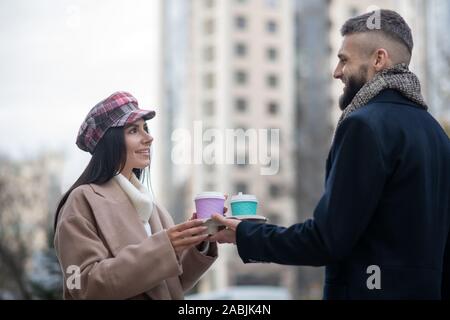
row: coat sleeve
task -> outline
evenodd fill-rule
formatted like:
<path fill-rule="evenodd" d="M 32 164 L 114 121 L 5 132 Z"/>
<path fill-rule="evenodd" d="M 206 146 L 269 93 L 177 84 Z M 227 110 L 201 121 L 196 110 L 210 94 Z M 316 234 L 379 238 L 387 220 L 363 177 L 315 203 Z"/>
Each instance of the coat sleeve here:
<path fill-rule="evenodd" d="M 184 292 L 190 290 L 200 279 L 204 273 L 205 273 L 218 257 L 218 250 L 217 243 L 211 242 L 205 253 L 202 253 L 197 247 L 193 247 L 183 252 L 180 258 L 180 263 L 182 267 L 182 273 L 178 276 Z M 175 224 L 170 214 L 165 207 L 158 203 L 155 203 L 157 208 L 161 213 L 161 220 L 163 228 L 169 228 Z"/>
<path fill-rule="evenodd" d="M 283 264 L 320 266 L 339 261 L 349 255 L 352 249 L 366 228 L 375 210 L 380 199 L 387 175 L 377 138 L 370 127 L 364 120 L 354 117 L 349 117 L 342 124 L 337 132 L 331 155 L 331 166 L 324 192 L 314 212 L 313 218 L 301 223 L 295 224 L 288 228 L 271 225 L 243 222 L 238 225 L 237 234 L 237 245 L 239 254 L 244 262 L 273 262 Z"/>
<path fill-rule="evenodd" d="M 444 256 L 443 270 L 441 294 L 443 300 L 450 300 L 450 235 L 449 233 L 447 240 Z"/>
<path fill-rule="evenodd" d="M 98 233 L 93 221 L 87 217 L 91 209 L 86 199 L 80 191 L 74 190 L 63 209 L 55 237 L 55 247 L 59 261 L 65 275 L 65 288 L 74 299 L 125 299 L 134 297 L 152 288 L 165 279 L 178 276 L 182 270 L 165 231 L 158 232 L 139 244 L 127 246 L 120 250 L 115 257 L 111 256 Z M 70 270 L 71 265 L 79 269 L 79 287 L 76 281 L 71 282 L 76 285 L 68 286 L 67 282 L 70 278 L 66 279 L 66 270 Z"/>
<path fill-rule="evenodd" d="M 181 261 L 183 272 L 180 276 L 180 280 L 184 292 L 188 291 L 196 284 L 217 258 L 218 252 L 217 244 L 215 242 L 209 244 L 208 250 L 205 254 L 201 253 L 197 247 L 193 247 L 186 251 L 181 257 Z"/>

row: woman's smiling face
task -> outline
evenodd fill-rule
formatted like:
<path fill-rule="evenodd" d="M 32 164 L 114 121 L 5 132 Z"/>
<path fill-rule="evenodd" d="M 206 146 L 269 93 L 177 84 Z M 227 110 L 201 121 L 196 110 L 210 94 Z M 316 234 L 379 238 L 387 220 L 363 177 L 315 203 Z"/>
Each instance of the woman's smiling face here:
<path fill-rule="evenodd" d="M 126 162 L 124 167 L 122 171 L 122 174 L 129 178 L 133 169 L 143 169 L 150 164 L 150 147 L 154 138 L 149 134 L 148 129 L 146 122 L 142 119 L 140 119 L 133 123 L 124 127 L 125 142 L 126 150 Z"/>

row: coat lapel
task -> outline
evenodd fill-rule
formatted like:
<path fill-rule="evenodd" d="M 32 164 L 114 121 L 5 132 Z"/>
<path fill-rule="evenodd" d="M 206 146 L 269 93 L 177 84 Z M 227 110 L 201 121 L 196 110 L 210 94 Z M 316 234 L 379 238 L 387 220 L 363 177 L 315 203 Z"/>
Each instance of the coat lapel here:
<path fill-rule="evenodd" d="M 168 285 L 165 280 L 160 282 L 157 286 L 146 292 L 146 294 L 155 300 L 167 300 L 172 299 Z M 154 207 L 154 211 L 150 218 L 149 223 L 151 227 L 152 233 L 160 232 L 163 228 L 162 223 L 160 217 L 159 206 L 155 203 Z"/>
<path fill-rule="evenodd" d="M 103 197 L 96 197 L 91 203 L 94 215 L 96 219 L 98 226 L 108 245 L 114 257 L 124 247 L 130 245 L 140 243 L 148 237 L 143 226 L 139 219 L 138 213 L 131 203 L 126 195 L 115 181 L 113 179 L 102 185 L 90 184 L 95 193 Z"/>

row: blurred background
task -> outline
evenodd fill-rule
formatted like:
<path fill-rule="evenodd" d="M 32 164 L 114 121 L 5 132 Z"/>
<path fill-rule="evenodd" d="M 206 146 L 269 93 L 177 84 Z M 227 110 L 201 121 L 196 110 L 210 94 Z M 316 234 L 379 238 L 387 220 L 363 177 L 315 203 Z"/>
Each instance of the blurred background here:
<path fill-rule="evenodd" d="M 339 29 L 348 18 L 378 8 L 394 9 L 403 16 L 412 29 L 415 43 L 411 68 L 421 79 L 423 93 L 433 115 L 449 133 L 450 124 L 450 0 L 440 0 L 140 0 L 78 0 L 0 0 L 0 299 L 59 299 L 63 296 L 61 271 L 53 248 L 52 223 L 57 202 L 61 196 L 80 175 L 91 156 L 76 148 L 75 137 L 86 114 L 95 104 L 117 90 L 130 91 L 138 100 L 141 107 L 155 109 L 158 116 L 148 124 L 155 138 L 151 172 L 153 189 L 157 200 L 171 212 L 176 222 L 185 221 L 194 211 L 193 197 L 200 191 L 219 191 L 232 195 L 240 192 L 254 194 L 259 198 L 259 214 L 266 216 L 271 223 L 287 226 L 310 218 L 323 191 L 325 162 L 339 114 L 338 98 L 342 90 L 342 83 L 332 78 L 341 41 Z M 190 299 L 321 299 L 324 269 L 270 264 L 243 264 L 233 245 L 221 245 L 219 259 L 189 294 Z M 176 162 L 174 133 L 182 129 L 194 135 L 194 123 L 201 121 L 203 129 L 215 129 L 222 133 L 229 129 L 280 129 L 280 140 L 271 141 L 280 153 L 271 159 L 280 167 L 275 175 L 261 175 L 261 164 L 240 164 Z M 248 144 L 241 152 L 245 159 L 252 158 Z"/>

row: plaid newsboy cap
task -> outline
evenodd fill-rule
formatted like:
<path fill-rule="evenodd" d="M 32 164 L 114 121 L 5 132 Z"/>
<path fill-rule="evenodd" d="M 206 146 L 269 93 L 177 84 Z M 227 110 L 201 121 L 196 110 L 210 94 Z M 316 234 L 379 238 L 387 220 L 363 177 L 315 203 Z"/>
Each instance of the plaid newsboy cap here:
<path fill-rule="evenodd" d="M 152 111 L 139 109 L 137 99 L 127 92 L 119 91 L 121 92 L 116 92 L 93 107 L 86 117 L 79 130 L 76 142 L 77 145 L 81 150 L 89 152 L 93 154 L 96 146 L 110 127 L 120 127 L 134 122 L 140 119 L 148 120 L 153 118 L 155 115 L 155 111 Z"/>

